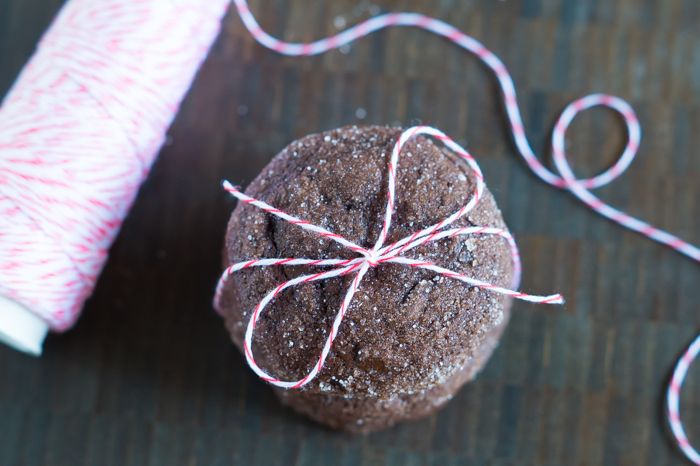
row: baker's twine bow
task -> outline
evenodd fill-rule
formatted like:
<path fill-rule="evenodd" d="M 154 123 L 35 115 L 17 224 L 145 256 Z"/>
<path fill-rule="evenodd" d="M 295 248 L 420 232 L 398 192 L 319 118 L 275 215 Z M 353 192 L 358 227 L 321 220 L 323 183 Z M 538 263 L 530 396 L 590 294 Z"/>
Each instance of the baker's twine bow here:
<path fill-rule="evenodd" d="M 333 36 L 309 43 L 291 43 L 280 41 L 263 31 L 248 8 L 246 0 L 233 0 L 244 24 L 258 42 L 268 48 L 288 56 L 302 56 L 319 54 L 340 47 L 375 31 L 393 26 L 407 26 L 421 28 L 443 37 L 474 54 L 495 73 L 502 91 L 508 118 L 515 143 L 524 160 L 536 175 L 550 185 L 568 190 L 592 209 L 615 222 L 672 248 L 696 261 L 700 261 L 700 249 L 673 235 L 650 225 L 606 204 L 589 191 L 607 184 L 626 171 L 636 154 L 641 140 L 641 128 L 634 111 L 628 103 L 618 97 L 602 94 L 592 94 L 576 100 L 567 106 L 558 119 L 552 135 L 553 158 L 560 176 L 545 168 L 535 155 L 526 137 L 517 101 L 514 83 L 502 61 L 479 42 L 443 21 L 414 13 L 390 13 L 376 16 Z M 608 107 L 620 113 L 627 126 L 628 142 L 622 155 L 613 166 L 599 175 L 588 179 L 577 179 L 572 171 L 565 154 L 565 132 L 572 120 L 581 111 L 598 105 Z M 668 390 L 668 417 L 676 442 L 688 458 L 700 466 L 700 456 L 690 444 L 683 431 L 678 412 L 678 394 L 688 368 L 700 350 L 700 336 L 698 336 L 679 361 Z"/>
<path fill-rule="evenodd" d="M 449 229 L 443 229 L 471 211 L 481 199 L 485 186 L 480 168 L 474 159 L 461 147 L 439 130 L 425 126 L 416 126 L 403 132 L 394 146 L 388 168 L 388 197 L 383 225 L 377 241 L 371 249 L 367 249 L 337 234 L 286 213 L 268 204 L 246 195 L 225 180 L 224 188 L 240 201 L 254 206 L 302 228 L 334 241 L 361 255 L 353 259 L 314 259 L 292 258 L 257 259 L 232 264 L 223 272 L 215 293 L 214 306 L 220 312 L 220 300 L 228 277 L 233 273 L 248 267 L 282 265 L 331 266 L 331 270 L 297 277 L 279 285 L 265 296 L 258 304 L 249 319 L 244 341 L 245 358 L 255 373 L 264 380 L 276 386 L 286 388 L 298 388 L 310 382 L 321 370 L 352 300 L 364 276 L 369 269 L 384 263 L 400 264 L 423 269 L 482 288 L 529 302 L 558 304 L 563 303 L 562 295 L 536 296 L 500 287 L 439 266 L 426 261 L 407 258 L 401 254 L 423 244 L 449 237 L 469 235 L 495 235 L 505 239 L 509 243 L 514 272 L 513 285 L 519 283 L 521 268 L 518 250 L 513 237 L 506 229 L 477 226 Z M 350 274 L 356 274 L 335 318 L 321 355 L 311 371 L 301 380 L 290 382 L 280 380 L 266 373 L 256 364 L 252 350 L 252 339 L 255 326 L 263 310 L 275 296 L 284 290 L 299 284 Z M 476 189 L 467 204 L 445 219 L 388 246 L 384 245 L 391 223 L 395 202 L 395 185 L 398 157 L 405 142 L 418 134 L 434 136 L 466 161 L 473 171 L 476 179 Z"/>

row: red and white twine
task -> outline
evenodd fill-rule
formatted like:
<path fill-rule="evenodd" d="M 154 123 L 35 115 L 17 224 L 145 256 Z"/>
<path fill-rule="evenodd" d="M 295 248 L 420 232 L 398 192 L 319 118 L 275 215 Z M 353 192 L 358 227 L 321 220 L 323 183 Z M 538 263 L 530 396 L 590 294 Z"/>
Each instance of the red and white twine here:
<path fill-rule="evenodd" d="M 183 96 L 217 34 L 228 2 L 223 0 L 71 0 L 66 3 L 0 107 L 0 235 L 0 294 L 25 306 L 57 331 L 72 326 L 106 259 L 108 249 L 161 144 Z M 481 227 L 443 229 L 477 205 L 483 184 L 477 163 L 461 148 L 434 128 L 418 127 L 404 133 L 392 156 L 386 217 L 376 245 L 368 250 L 335 234 L 291 216 L 247 196 L 226 183 L 226 188 L 237 198 L 330 239 L 360 254 L 353 260 L 255 259 L 228 267 L 217 288 L 216 304 L 227 276 L 245 267 L 280 265 L 312 265 L 332 268 L 327 271 L 300 277 L 280 285 L 261 301 L 251 318 L 246 335 L 246 358 L 258 375 L 279 386 L 294 387 L 308 383 L 321 369 L 352 298 L 368 268 L 388 262 L 426 269 L 503 294 L 535 302 L 559 302 L 561 296 L 535 297 L 491 285 L 428 263 L 408 259 L 400 254 L 421 244 L 451 236 L 480 234 L 497 235 L 507 240 L 511 248 L 516 278 L 521 274 L 516 244 L 507 230 Z M 700 249 L 602 202 L 590 190 L 611 182 L 627 169 L 639 148 L 641 129 L 632 107 L 620 98 L 596 93 L 570 103 L 558 119 L 552 135 L 553 158 L 560 175 L 551 172 L 539 162 L 526 138 L 513 81 L 502 61 L 480 43 L 445 22 L 414 13 L 392 13 L 374 17 L 332 37 L 305 44 L 283 43 L 261 30 L 244 0 L 233 0 L 246 27 L 261 44 L 280 53 L 293 56 L 314 55 L 345 45 L 374 31 L 392 26 L 414 26 L 436 33 L 478 56 L 496 75 L 502 91 L 514 141 L 529 167 L 544 181 L 556 187 L 566 189 L 603 216 L 700 261 Z M 317 365 L 304 379 L 293 383 L 276 380 L 256 366 L 250 349 L 253 327 L 266 304 L 284 289 L 306 281 L 325 279 L 351 273 L 356 273 Z M 403 142 L 418 133 L 434 135 L 463 157 L 478 176 L 477 189 L 469 204 L 440 223 L 393 244 L 383 247 L 391 221 L 396 163 Z M 619 160 L 601 175 L 586 179 L 575 178 L 565 154 L 565 132 L 577 113 L 598 104 L 619 111 L 627 124 L 628 142 Z M 679 392 L 688 368 L 700 350 L 700 336 L 679 360 L 668 390 L 668 413 L 672 431 L 683 453 L 700 466 L 700 455 L 691 447 L 681 424 L 678 409 Z"/>
<path fill-rule="evenodd" d="M 218 32 L 228 0 L 72 0 L 66 3 L 40 41 L 36 51 L 3 101 L 0 113 L 0 294 L 30 310 L 57 332 L 71 327 L 95 284 L 111 244 L 165 138 L 165 133 Z"/>
<path fill-rule="evenodd" d="M 680 418 L 679 401 L 681 388 L 690 366 L 697 356 L 700 351 L 700 336 L 698 336 L 690 345 L 679 360 L 672 375 L 667 392 L 667 413 L 671 430 L 681 451 L 694 463 L 700 465 L 700 455 L 691 445 L 686 435 Z"/>
<path fill-rule="evenodd" d="M 478 41 L 443 21 L 414 13 L 389 13 L 374 17 L 336 35 L 310 43 L 287 43 L 274 38 L 261 29 L 248 7 L 246 0 L 233 0 L 244 24 L 259 43 L 281 54 L 292 56 L 316 55 L 340 47 L 375 31 L 393 26 L 414 26 L 430 31 L 449 40 L 479 57 L 495 74 L 500 84 L 514 140 L 525 161 L 537 176 L 552 186 L 568 189 L 590 207 L 602 215 L 628 228 L 641 233 L 656 241 L 665 244 L 700 262 L 700 249 L 670 234 L 632 217 L 602 202 L 590 190 L 607 184 L 622 174 L 634 159 L 641 139 L 641 129 L 635 113 L 630 105 L 618 97 L 602 94 L 592 94 L 579 99 L 568 105 L 557 120 L 552 137 L 554 162 L 561 175 L 556 175 L 542 165 L 534 153 L 526 137 L 516 95 L 514 83 L 503 62 Z M 628 142 L 622 155 L 612 167 L 595 177 L 584 179 L 576 179 L 567 160 L 565 150 L 565 133 L 573 118 L 580 112 L 594 106 L 604 106 L 614 109 L 624 118 L 628 132 Z"/>
<path fill-rule="evenodd" d="M 414 13 L 389 13 L 372 18 L 333 36 L 310 43 L 289 43 L 278 40 L 263 31 L 249 10 L 246 0 L 233 0 L 244 24 L 258 42 L 267 47 L 282 54 L 293 56 L 315 55 L 340 47 L 375 31 L 392 26 L 414 26 L 430 31 L 449 40 L 479 57 L 495 74 L 500 84 L 509 121 L 516 146 L 527 164 L 537 176 L 550 185 L 568 190 L 592 209 L 615 222 L 672 248 L 696 261 L 700 261 L 700 249 L 671 234 L 650 225 L 606 204 L 593 194 L 590 190 L 607 184 L 622 174 L 634 159 L 640 143 L 641 129 L 635 113 L 630 105 L 618 97 L 602 94 L 591 94 L 575 101 L 568 105 L 557 120 L 552 136 L 553 159 L 560 175 L 553 173 L 542 165 L 533 152 L 526 136 L 516 97 L 514 82 L 500 59 L 476 40 L 443 21 Z M 626 123 L 628 134 L 628 142 L 622 155 L 612 167 L 597 176 L 586 179 L 577 179 L 568 163 L 565 150 L 565 133 L 573 118 L 581 111 L 598 105 L 608 107 L 620 113 Z M 700 350 L 700 336 L 691 345 L 678 363 L 668 390 L 668 414 L 673 434 L 679 446 L 689 459 L 700 466 L 700 456 L 690 445 L 683 431 L 678 412 L 678 395 L 688 367 Z M 386 229 L 391 215 L 387 211 Z M 405 244 L 411 244 L 412 239 L 407 239 Z M 394 256 L 394 262 L 399 262 L 399 258 Z M 352 288 L 347 296 L 352 296 Z"/>
<path fill-rule="evenodd" d="M 331 270 L 297 277 L 279 285 L 263 298 L 250 316 L 244 339 L 244 350 L 247 362 L 257 375 L 271 384 L 285 388 L 298 388 L 310 382 L 321 370 L 355 293 L 367 271 L 384 263 L 401 264 L 426 270 L 501 294 L 536 303 L 563 303 L 562 295 L 535 296 L 503 288 L 427 262 L 408 258 L 400 255 L 424 243 L 461 235 L 495 235 L 504 238 L 510 246 L 514 271 L 513 288 L 517 287 L 520 279 L 521 268 L 518 250 L 512 235 L 505 229 L 476 226 L 445 230 L 443 229 L 472 210 L 480 200 L 485 186 L 482 173 L 477 163 L 464 149 L 438 130 L 430 127 L 420 126 L 403 131 L 393 149 L 388 168 L 388 192 L 385 216 L 380 234 L 371 250 L 358 245 L 337 234 L 286 213 L 266 203 L 245 195 L 228 182 L 224 182 L 224 188 L 240 201 L 254 206 L 302 228 L 334 241 L 357 253 L 361 256 L 350 260 L 330 259 L 320 260 L 299 258 L 257 259 L 236 263 L 225 269 L 217 286 L 214 302 L 215 309 L 219 310 L 221 296 L 228 278 L 233 273 L 248 267 L 282 265 L 333 266 Z M 280 380 L 268 374 L 256 364 L 252 351 L 252 337 L 257 322 L 262 312 L 274 297 L 287 288 L 300 284 L 350 274 L 356 274 L 336 316 L 321 355 L 311 371 L 301 380 L 290 382 Z M 474 172 L 476 179 L 475 191 L 466 205 L 445 219 L 388 246 L 384 245 L 391 223 L 395 202 L 395 181 L 399 154 L 406 141 L 419 134 L 433 136 L 441 141 L 467 162 Z"/>

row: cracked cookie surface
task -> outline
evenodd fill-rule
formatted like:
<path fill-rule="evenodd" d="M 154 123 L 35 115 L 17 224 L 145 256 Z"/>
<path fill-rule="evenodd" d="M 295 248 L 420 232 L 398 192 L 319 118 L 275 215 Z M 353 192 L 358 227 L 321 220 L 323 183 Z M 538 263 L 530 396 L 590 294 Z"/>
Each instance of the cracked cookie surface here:
<path fill-rule="evenodd" d="M 427 271 L 396 264 L 382 264 L 369 270 L 354 297 L 321 373 L 301 391 L 351 399 L 371 398 L 382 401 L 426 391 L 455 378 L 478 355 L 480 346 L 486 343 L 487 333 L 501 324 L 510 299 Z M 397 128 L 351 126 L 295 140 L 274 158 L 246 190 L 246 194 L 266 202 L 286 212 L 323 227 L 365 247 L 373 247 L 381 229 L 386 202 L 388 164 L 391 152 L 402 130 Z M 254 333 L 253 347 L 259 366 L 282 380 L 298 380 L 309 372 L 318 359 L 334 318 L 355 274 L 308 283 L 284 291 L 265 308 Z M 445 219 L 468 202 L 475 188 L 475 177 L 470 168 L 453 153 L 421 135 L 408 141 L 399 155 L 396 188 L 396 205 L 386 245 Z M 317 259 L 358 257 L 353 251 L 250 206 L 239 202 L 228 224 L 224 265 L 250 259 L 284 257 Z M 508 287 L 512 276 L 509 247 L 503 239 L 491 236 L 459 237 L 430 242 L 405 253 L 406 257 L 418 258 L 499 286 Z M 282 282 L 321 269 L 303 266 L 277 266 L 246 269 L 230 276 L 222 300 L 225 321 L 233 339 L 240 349 L 251 311 L 267 293 Z M 503 219 L 488 189 L 471 213 L 453 223 L 453 227 L 477 225 L 504 228 Z"/>

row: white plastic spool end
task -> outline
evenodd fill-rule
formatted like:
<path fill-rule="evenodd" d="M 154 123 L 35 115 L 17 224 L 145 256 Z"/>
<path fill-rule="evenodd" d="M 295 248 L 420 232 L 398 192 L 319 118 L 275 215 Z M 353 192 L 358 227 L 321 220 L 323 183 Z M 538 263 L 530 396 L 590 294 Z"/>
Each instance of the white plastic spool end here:
<path fill-rule="evenodd" d="M 35 356 L 41 356 L 43 343 L 49 330 L 49 325 L 33 313 L 23 306 L 3 296 L 0 296 L 0 342 L 25 353 Z"/>

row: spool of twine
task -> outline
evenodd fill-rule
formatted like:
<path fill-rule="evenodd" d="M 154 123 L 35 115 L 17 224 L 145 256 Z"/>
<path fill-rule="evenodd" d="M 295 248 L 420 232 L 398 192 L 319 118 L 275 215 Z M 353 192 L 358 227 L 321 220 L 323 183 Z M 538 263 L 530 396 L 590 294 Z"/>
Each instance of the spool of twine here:
<path fill-rule="evenodd" d="M 159 150 L 180 103 L 218 33 L 228 2 L 223 0 L 69 0 L 60 11 L 0 107 L 0 319 L 0 340 L 22 351 L 38 355 L 48 330 L 63 331 L 73 326 L 107 258 L 109 248 Z"/>

